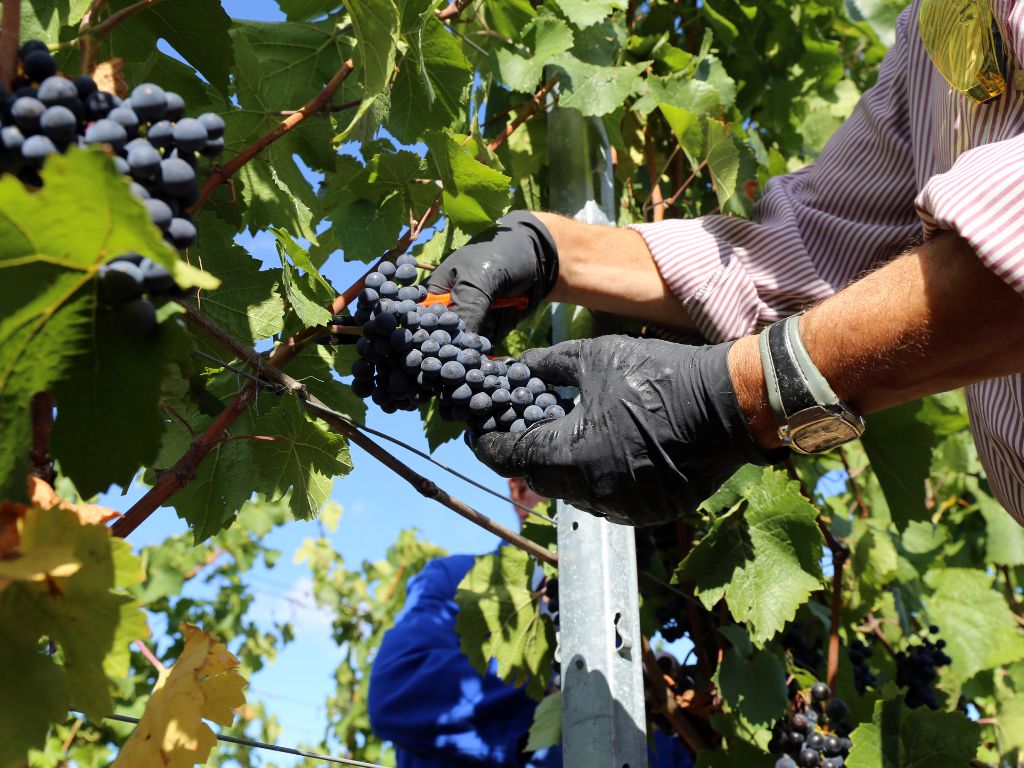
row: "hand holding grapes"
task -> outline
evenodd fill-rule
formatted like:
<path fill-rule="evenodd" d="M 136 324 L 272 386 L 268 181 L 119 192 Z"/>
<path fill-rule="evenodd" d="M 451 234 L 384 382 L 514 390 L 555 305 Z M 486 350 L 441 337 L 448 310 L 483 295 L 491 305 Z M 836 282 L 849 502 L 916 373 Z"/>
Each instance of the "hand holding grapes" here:
<path fill-rule="evenodd" d="M 476 456 L 504 476 L 525 476 L 530 486 L 543 495 L 565 499 L 584 510 L 624 524 L 648 525 L 670 520 L 692 511 L 744 463 L 765 464 L 773 459 L 756 447 L 736 398 L 728 366 L 729 343 L 700 347 L 622 336 L 609 336 L 561 343 L 551 348 L 528 350 L 521 358 L 535 375 L 551 383 L 576 386 L 582 391 L 579 405 L 563 418 L 538 423 L 522 432 L 483 434 L 475 443 Z"/>
<path fill-rule="evenodd" d="M 431 293 L 450 293 L 452 297 L 450 308 L 460 316 L 470 330 L 486 336 L 497 344 L 552 291 L 558 276 L 558 259 L 554 240 L 542 222 L 534 215 L 525 211 L 515 211 L 503 217 L 495 227 L 478 235 L 468 244 L 450 254 L 430 276 L 427 286 Z M 530 301 L 524 310 L 508 307 L 497 309 L 491 306 L 497 299 L 518 297 L 525 294 Z"/>

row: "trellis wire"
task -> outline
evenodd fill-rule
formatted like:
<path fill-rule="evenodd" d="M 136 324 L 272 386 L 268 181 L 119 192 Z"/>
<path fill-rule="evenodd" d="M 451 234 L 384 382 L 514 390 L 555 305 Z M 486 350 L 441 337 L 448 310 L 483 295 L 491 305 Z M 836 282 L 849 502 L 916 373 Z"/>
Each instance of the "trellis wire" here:
<path fill-rule="evenodd" d="M 258 749 L 278 752 L 331 763 L 355 766 L 362 768 L 387 768 L 382 765 L 306 751 L 294 748 L 265 743 L 243 738 L 214 733 L 218 741 L 226 742 Z M 122 715 L 112 714 L 106 716 L 105 719 L 139 725 L 140 719 Z"/>
<path fill-rule="evenodd" d="M 516 501 L 476 481 L 409 444 L 380 431 L 376 430 L 337 412 L 333 412 L 333 415 L 347 422 L 353 427 L 403 448 L 454 476 L 495 497 L 507 502 L 531 515 L 538 517 L 553 524 L 554 520 L 550 517 Z M 243 377 L 260 387 L 275 391 L 281 390 L 280 386 L 255 376 L 249 372 L 220 360 L 214 356 L 199 350 L 193 350 L 195 355 L 214 363 Z"/>

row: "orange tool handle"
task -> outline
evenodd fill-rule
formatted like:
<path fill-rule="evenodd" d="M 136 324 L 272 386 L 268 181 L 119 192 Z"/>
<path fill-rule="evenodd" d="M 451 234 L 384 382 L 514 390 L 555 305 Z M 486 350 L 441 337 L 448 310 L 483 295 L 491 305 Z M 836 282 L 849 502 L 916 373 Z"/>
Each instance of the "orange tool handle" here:
<path fill-rule="evenodd" d="M 521 295 L 516 297 L 497 299 L 492 305 L 493 308 L 507 308 L 509 307 L 524 310 L 528 307 L 529 299 L 526 295 Z M 426 298 L 422 301 L 422 305 L 429 306 L 434 304 L 441 303 L 447 306 L 451 303 L 451 293 L 442 293 L 440 294 L 428 294 Z"/>

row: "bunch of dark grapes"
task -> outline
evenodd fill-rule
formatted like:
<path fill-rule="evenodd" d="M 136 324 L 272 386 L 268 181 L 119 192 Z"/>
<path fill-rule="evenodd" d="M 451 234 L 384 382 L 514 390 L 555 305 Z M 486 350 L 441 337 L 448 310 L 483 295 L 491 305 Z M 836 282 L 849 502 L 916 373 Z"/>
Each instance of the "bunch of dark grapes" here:
<path fill-rule="evenodd" d="M 470 424 L 479 433 L 498 431 L 518 432 L 541 420 L 560 418 L 571 408 L 571 402 L 561 399 L 522 362 L 507 363 L 487 357 L 492 347 L 488 339 L 467 329 L 464 321 L 440 303 L 429 303 L 426 286 L 416 284 L 417 271 L 414 257 L 404 254 L 394 263 L 384 262 L 365 278 L 365 286 L 359 296 L 354 321 L 363 328 L 356 346 L 360 359 L 353 364 L 353 391 L 362 398 L 370 398 L 387 413 L 403 410 L 411 411 L 437 397 L 441 418 Z"/>
<path fill-rule="evenodd" d="M 117 257 L 101 266 L 98 274 L 100 299 L 115 310 L 119 326 L 129 335 L 143 337 L 151 335 L 157 328 L 156 310 L 150 299 L 161 298 L 178 293 L 178 289 L 169 271 L 160 265 L 136 253 L 129 253 Z"/>
<path fill-rule="evenodd" d="M 851 662 L 856 690 L 862 696 L 868 688 L 874 688 L 876 684 L 876 677 L 866 661 L 873 656 L 873 649 L 858 638 L 853 640 L 849 649 L 849 657 Z"/>
<path fill-rule="evenodd" d="M 802 694 L 797 694 L 788 717 L 775 725 L 769 747 L 772 753 L 781 755 L 775 763 L 775 768 L 842 768 L 852 746 L 849 735 L 853 728 L 848 721 L 848 708 L 841 699 L 833 698 L 830 687 L 825 682 L 816 682 L 810 689 L 810 702 Z"/>
<path fill-rule="evenodd" d="M 941 639 L 933 639 L 926 635 L 921 635 L 918 642 L 910 644 L 906 651 L 898 651 L 895 658 L 896 666 L 896 684 L 907 689 L 905 700 L 908 707 L 916 708 L 922 705 L 934 710 L 940 707 L 934 688 L 939 668 L 949 665 L 952 660 L 944 651 L 945 641 Z M 937 635 L 940 629 L 934 625 L 929 628 L 929 635 Z"/>
<path fill-rule="evenodd" d="M 659 633 L 667 643 L 672 643 L 682 638 L 689 630 L 689 621 L 685 601 L 679 597 L 664 605 L 658 606 L 655 610 L 655 617 L 659 626 Z"/>
<path fill-rule="evenodd" d="M 64 152 L 72 146 L 102 145 L 111 148 L 118 171 L 131 178 L 131 191 L 144 202 L 151 218 L 172 245 L 180 249 L 190 246 L 196 237 L 196 228 L 186 210 L 198 201 L 197 155 L 214 158 L 224 150 L 224 120 L 213 112 L 194 118 L 185 117 L 185 103 L 181 96 L 150 83 L 141 84 L 123 101 L 113 94 L 100 91 L 91 76 L 68 79 L 57 73 L 57 67 L 45 43 L 32 39 L 19 48 L 20 70 L 10 95 L 0 85 L 0 160 L 4 169 L 14 172 L 27 184 L 42 186 L 38 171 L 48 156 Z"/>

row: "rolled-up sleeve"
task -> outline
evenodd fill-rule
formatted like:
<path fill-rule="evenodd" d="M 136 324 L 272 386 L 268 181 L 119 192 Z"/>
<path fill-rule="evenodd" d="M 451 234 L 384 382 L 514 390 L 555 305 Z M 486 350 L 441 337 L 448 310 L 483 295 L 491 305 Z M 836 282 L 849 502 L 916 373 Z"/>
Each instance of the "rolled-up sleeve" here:
<path fill-rule="evenodd" d="M 922 229 L 914 205 L 916 193 L 912 139 L 907 103 L 908 11 L 898 21 L 896 43 L 883 62 L 876 85 L 864 94 L 853 113 L 831 138 L 814 165 L 769 180 L 752 221 L 718 215 L 632 226 L 644 237 L 661 274 L 700 331 L 709 341 L 721 341 L 753 333 L 758 327 L 792 313 L 839 290 L 859 274 L 897 255 Z"/>
<path fill-rule="evenodd" d="M 1024 135 L 981 146 L 962 154 L 948 172 L 931 177 L 915 201 L 923 224 L 926 239 L 945 231 L 954 231 L 967 241 L 984 264 L 1020 293 L 1024 293 Z"/>

